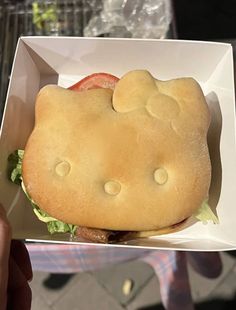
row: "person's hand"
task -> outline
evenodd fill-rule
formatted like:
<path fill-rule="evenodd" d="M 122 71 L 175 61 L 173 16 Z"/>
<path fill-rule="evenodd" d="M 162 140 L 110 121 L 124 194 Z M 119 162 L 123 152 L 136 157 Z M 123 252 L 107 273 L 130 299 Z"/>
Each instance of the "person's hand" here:
<path fill-rule="evenodd" d="M 15 240 L 11 241 L 11 230 L 9 222 L 8 222 L 4 208 L 0 204 L 0 310 L 10 309 L 13 310 L 20 309 L 25 310 L 29 310 L 31 306 L 31 290 L 29 286 L 28 281 L 32 279 L 32 271 L 29 256 L 27 251 L 23 243 Z"/>
<path fill-rule="evenodd" d="M 6 217 L 5 211 L 1 205 L 0 206 L 0 299 L 1 303 L 0 304 L 0 308 L 1 310 L 6 309 L 7 299 L 7 295 L 8 275 L 8 264 L 10 252 L 11 236 L 11 230 L 10 226 Z"/>

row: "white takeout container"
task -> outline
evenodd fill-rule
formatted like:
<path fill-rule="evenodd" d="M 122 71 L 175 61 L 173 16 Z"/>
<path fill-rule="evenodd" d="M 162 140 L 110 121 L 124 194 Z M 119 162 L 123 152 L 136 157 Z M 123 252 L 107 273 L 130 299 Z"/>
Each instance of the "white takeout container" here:
<path fill-rule="evenodd" d="M 59 234 L 51 235 L 47 232 L 46 225 L 40 222 L 35 216 L 30 205 L 20 187 L 10 182 L 7 177 L 7 159 L 9 154 L 17 149 L 23 149 L 34 125 L 34 104 L 37 93 L 42 86 L 52 83 L 67 87 L 87 75 L 97 72 L 107 72 L 120 77 L 128 71 L 135 69 L 147 69 L 158 79 L 170 79 L 178 77 L 190 76 L 194 78 L 201 84 L 212 114 L 212 121 L 208 138 L 213 167 L 212 183 L 210 194 L 210 204 L 215 209 L 220 221 L 218 225 L 211 223 L 204 225 L 199 221 L 189 225 L 179 232 L 155 237 L 134 240 L 123 244 L 113 244 L 108 246 L 119 246 L 164 249 L 213 251 L 220 251 L 236 249 L 236 156 L 235 133 L 235 109 L 233 63 L 233 57 L 231 45 L 222 43 L 191 41 L 167 40 L 121 39 L 93 38 L 57 37 L 21 37 L 17 45 L 1 128 L 0 147 L 0 200 L 6 209 L 13 228 L 13 237 L 32 241 L 53 242 L 71 242 L 69 236 Z"/>

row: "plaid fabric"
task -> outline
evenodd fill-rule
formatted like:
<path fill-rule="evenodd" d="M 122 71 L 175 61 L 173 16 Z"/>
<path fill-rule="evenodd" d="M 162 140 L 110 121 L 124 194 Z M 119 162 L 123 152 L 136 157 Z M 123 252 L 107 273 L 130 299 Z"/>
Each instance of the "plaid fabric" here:
<path fill-rule="evenodd" d="M 112 248 L 104 245 L 68 245 L 46 244 L 26 244 L 30 255 L 33 270 L 45 271 L 53 273 L 69 273 L 82 272 L 96 270 L 106 267 L 110 264 L 114 264 L 136 259 L 141 256 L 146 255 L 151 251 L 136 249 L 127 249 L 118 247 Z"/>
<path fill-rule="evenodd" d="M 169 310 L 190 310 L 194 309 L 192 300 L 187 268 L 187 260 L 192 265 L 195 270 L 203 276 L 212 278 L 217 276 L 221 273 L 222 266 L 220 257 L 218 253 L 192 252 L 184 252 L 134 249 L 118 247 L 112 247 L 92 245 L 67 245 L 45 244 L 26 244 L 30 255 L 33 270 L 44 271 L 54 273 L 72 273 L 97 270 L 106 267 L 111 264 L 116 264 L 133 260 L 140 260 L 152 266 L 159 280 L 162 302 L 165 308 Z"/>
<path fill-rule="evenodd" d="M 186 256 L 185 252 L 167 251 L 156 251 L 151 253 L 142 259 L 144 261 L 152 266 L 159 280 L 162 302 L 165 308 L 169 310 L 179 310 L 181 309 L 190 310 L 194 309 L 192 300 L 187 268 Z"/>

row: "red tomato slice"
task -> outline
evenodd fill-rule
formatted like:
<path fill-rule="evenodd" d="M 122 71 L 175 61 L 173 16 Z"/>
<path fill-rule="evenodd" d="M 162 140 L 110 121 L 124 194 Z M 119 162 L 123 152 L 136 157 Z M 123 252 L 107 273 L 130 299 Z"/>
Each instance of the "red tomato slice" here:
<path fill-rule="evenodd" d="M 108 88 L 114 90 L 116 83 L 120 80 L 117 77 L 107 73 L 94 73 L 84 78 L 75 84 L 69 87 L 70 90 L 80 91 L 92 89 L 103 88 Z"/>

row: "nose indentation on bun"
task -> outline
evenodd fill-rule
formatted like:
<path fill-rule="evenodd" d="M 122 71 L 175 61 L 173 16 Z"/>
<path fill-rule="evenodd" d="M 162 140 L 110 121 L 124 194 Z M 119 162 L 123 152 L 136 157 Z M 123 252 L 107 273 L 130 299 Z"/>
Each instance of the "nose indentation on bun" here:
<path fill-rule="evenodd" d="M 154 180 L 160 185 L 162 185 L 166 183 L 168 179 L 168 174 L 166 170 L 167 169 L 161 168 L 159 168 L 155 170 L 154 173 Z"/>
<path fill-rule="evenodd" d="M 60 162 L 55 166 L 55 170 L 56 174 L 62 177 L 63 177 L 69 174 L 71 167 L 71 165 L 66 161 L 62 161 Z"/>
<path fill-rule="evenodd" d="M 166 120 L 167 121 L 175 119 L 178 117 L 180 111 L 180 107 L 177 101 L 173 98 L 169 96 L 159 92 L 155 92 L 155 94 L 150 97 L 147 103 L 146 108 L 147 110 L 152 116 L 162 120 Z"/>
<path fill-rule="evenodd" d="M 111 195 L 115 195 L 119 194 L 119 193 L 121 189 L 121 184 L 119 182 L 115 181 L 111 181 L 113 180 L 106 182 L 104 185 L 104 189 L 107 194 Z"/>

